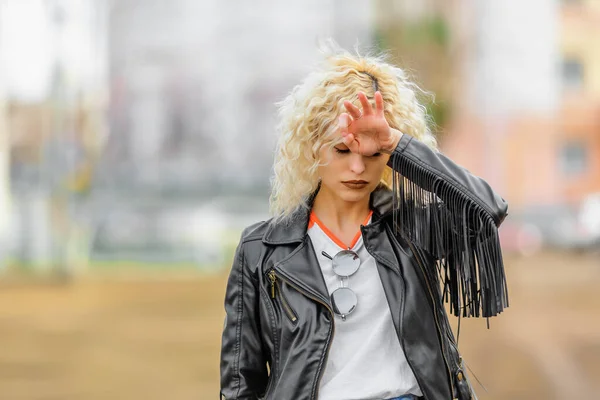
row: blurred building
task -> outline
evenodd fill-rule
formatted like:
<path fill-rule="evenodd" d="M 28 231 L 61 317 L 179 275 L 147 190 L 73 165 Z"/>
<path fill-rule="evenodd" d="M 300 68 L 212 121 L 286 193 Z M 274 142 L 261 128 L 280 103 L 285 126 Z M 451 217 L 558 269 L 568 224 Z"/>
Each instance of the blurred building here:
<path fill-rule="evenodd" d="M 383 44 L 388 46 L 399 63 L 413 72 L 425 88 L 434 92 L 438 101 L 430 110 L 442 128 L 438 139 L 444 152 L 476 174 L 485 178 L 509 201 L 511 218 L 503 232 L 509 237 L 516 237 L 518 231 L 526 232 L 532 243 L 542 236 L 547 243 L 577 248 L 599 241 L 600 219 L 589 221 L 597 213 L 593 193 L 600 192 L 600 46 L 600 2 L 592 0 L 532 0 L 525 2 L 517 0 L 496 1 L 488 0 L 428 0 L 417 2 L 406 0 L 377 1 L 377 24 L 383 37 Z"/>
<path fill-rule="evenodd" d="M 446 152 L 475 173 L 483 176 L 509 200 L 512 212 L 531 205 L 554 204 L 561 201 L 563 187 L 557 177 L 558 112 L 560 107 L 560 77 L 558 73 L 558 7 L 553 0 L 534 0 L 527 2 L 512 0 L 501 2 L 465 0 L 458 4 L 453 23 L 455 35 L 454 40 L 457 64 L 453 100 L 455 112 L 443 144 Z"/>
<path fill-rule="evenodd" d="M 95 209 L 97 224 L 93 257 L 100 259 L 130 259 L 148 261 L 190 261 L 202 265 L 209 264 L 221 266 L 229 255 L 221 249 L 239 238 L 239 231 L 250 223 L 268 217 L 269 180 L 275 142 L 276 104 L 301 80 L 319 56 L 316 50 L 319 39 L 333 36 L 343 46 L 350 47 L 357 41 L 370 45 L 372 37 L 371 3 L 358 0 L 315 0 L 293 3 L 264 0 L 249 2 L 214 0 L 120 0 L 111 2 L 109 17 L 110 77 L 110 133 L 95 181 L 96 195 L 105 194 Z"/>
<path fill-rule="evenodd" d="M 510 200 L 511 208 L 518 205 L 556 198 L 559 186 L 554 184 L 553 172 L 548 168 L 527 168 L 532 158 L 516 154 L 516 150 L 529 148 L 532 155 L 534 142 L 537 163 L 552 163 L 550 145 L 555 140 L 553 131 L 559 100 L 559 83 L 556 74 L 557 44 L 557 18 L 556 8 L 551 0 L 534 0 L 527 2 L 513 0 L 498 2 L 481 0 L 427 1 L 392 0 L 378 2 L 378 19 L 386 33 L 384 45 L 388 45 L 402 66 L 411 70 L 422 85 L 436 94 L 436 101 L 447 103 L 451 114 L 437 123 L 442 125 L 438 139 L 444 152 L 475 173 L 483 176 Z M 542 191 L 536 184 L 542 176 L 547 183 Z M 536 16 L 535 23 L 530 22 L 532 14 Z"/>
<path fill-rule="evenodd" d="M 343 45 L 350 46 L 357 40 L 370 44 L 372 27 L 369 2 L 313 1 L 290 3 L 263 0 L 250 3 L 216 0 L 184 0 L 168 1 L 122 0 L 113 3 L 110 20 L 111 88 L 111 134 L 103 167 L 105 178 L 125 187 L 168 187 L 172 190 L 217 193 L 223 187 L 267 192 L 275 138 L 275 104 L 304 76 L 316 58 L 317 39 L 333 36 Z"/>
<path fill-rule="evenodd" d="M 562 174 L 564 185 L 564 199 L 569 202 L 579 202 L 584 195 L 593 192 L 600 192 L 600 45 L 600 2 L 593 0 L 570 0 L 563 2 L 560 12 L 560 21 L 561 31 L 560 40 L 561 58 L 560 73 L 562 84 L 562 100 L 560 112 L 559 135 L 560 139 L 559 152 L 559 170 Z"/>
<path fill-rule="evenodd" d="M 135 261 L 215 261 L 217 233 L 208 241 L 205 234 L 226 227 L 236 231 L 266 209 L 276 121 L 275 106 L 303 77 L 317 58 L 317 39 L 333 37 L 345 47 L 372 42 L 371 2 L 331 0 L 284 4 L 273 0 L 261 0 L 250 3 L 218 0 L 40 0 L 16 1 L 0 1 L 0 254 L 40 267 L 50 264 L 63 268 L 87 263 L 72 256 Z"/>
<path fill-rule="evenodd" d="M 412 70 L 425 89 L 445 95 L 443 100 L 448 102 L 452 114 L 442 123 L 439 141 L 444 151 L 457 161 L 475 173 L 483 176 L 511 201 L 511 206 L 555 199 L 559 191 L 559 185 L 554 183 L 555 174 L 549 167 L 529 168 L 533 152 L 539 166 L 553 163 L 551 144 L 555 142 L 555 121 L 560 98 L 559 79 L 556 73 L 558 32 L 557 9 L 552 0 L 535 0 L 524 2 L 513 0 L 499 2 L 482 0 L 426 1 L 393 0 L 378 2 L 378 19 L 387 30 L 392 32 L 385 44 L 392 42 L 391 49 L 402 66 Z M 444 34 L 444 46 L 432 46 L 432 42 L 441 42 L 439 31 Z M 537 184 L 541 180 L 547 183 L 542 191 Z M 521 149 L 529 153 L 530 157 L 515 152 Z M 406 37 L 402 40 L 394 39 L 393 34 Z M 437 26 L 426 21 L 439 21 Z M 432 38 L 426 42 L 423 37 Z"/>
<path fill-rule="evenodd" d="M 490 2 L 464 0 L 459 44 L 462 55 L 457 60 L 462 64 L 459 80 L 463 89 L 455 94 L 459 108 L 445 148 L 475 171 L 491 179 L 511 201 L 512 210 L 528 212 L 543 207 L 576 205 L 590 193 L 600 190 L 600 98 L 599 94 L 600 68 L 598 41 L 600 33 L 600 3 L 593 1 L 569 1 L 557 2 L 550 0 Z"/>
<path fill-rule="evenodd" d="M 106 126 L 104 121 L 107 97 L 106 10 L 105 3 L 92 0 L 0 1 L 0 129 L 2 133 L 2 172 L 7 165 L 9 173 L 0 173 L 2 190 L 8 190 L 9 201 L 4 201 L 4 194 L 0 196 L 1 222 L 8 227 L 8 237 L 0 237 L 0 246 L 3 258 L 11 258 L 39 267 L 57 264 L 68 268 L 69 248 L 79 234 L 74 228 L 73 220 L 78 217 L 72 213 L 72 197 L 89 189 L 91 166 L 99 153 Z"/>

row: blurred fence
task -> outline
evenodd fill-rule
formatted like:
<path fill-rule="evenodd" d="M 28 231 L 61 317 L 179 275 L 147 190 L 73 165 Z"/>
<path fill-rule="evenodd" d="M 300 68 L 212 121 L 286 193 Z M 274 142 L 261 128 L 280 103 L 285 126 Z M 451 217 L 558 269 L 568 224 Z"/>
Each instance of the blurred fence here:
<path fill-rule="evenodd" d="M 103 193 L 95 191 L 93 195 L 81 198 L 49 196 L 44 193 L 29 193 L 15 197 L 12 224 L 14 231 L 6 250 L 14 264 L 40 271 L 57 268 L 66 273 L 80 273 L 89 268 L 108 268 L 112 265 L 154 265 L 169 268 L 183 267 L 201 269 L 218 268 L 230 262 L 229 258 L 238 241 L 241 230 L 250 223 L 267 218 L 266 199 L 245 195 L 218 196 L 207 198 L 165 198 L 142 195 L 138 192 Z"/>

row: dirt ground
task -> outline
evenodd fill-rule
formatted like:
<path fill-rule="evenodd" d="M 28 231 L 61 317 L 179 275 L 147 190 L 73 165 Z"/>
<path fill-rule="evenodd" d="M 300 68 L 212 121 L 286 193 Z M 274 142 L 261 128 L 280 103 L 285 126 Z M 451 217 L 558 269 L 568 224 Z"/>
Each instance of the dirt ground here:
<path fill-rule="evenodd" d="M 218 376 L 219 344 L 223 318 L 222 302 L 226 277 L 224 273 L 207 277 L 156 276 L 133 279 L 85 278 L 69 284 L 8 284 L 0 282 L 0 400 L 42 399 L 47 400 L 95 399 L 218 399 Z M 491 320 L 491 330 L 486 329 L 485 320 L 462 320 L 460 343 L 463 356 L 487 389 L 487 393 L 476 383 L 481 400 L 522 399 L 600 399 L 600 264 L 597 256 L 578 256 L 548 253 L 527 258 L 506 258 L 512 306 L 499 317 Z"/>

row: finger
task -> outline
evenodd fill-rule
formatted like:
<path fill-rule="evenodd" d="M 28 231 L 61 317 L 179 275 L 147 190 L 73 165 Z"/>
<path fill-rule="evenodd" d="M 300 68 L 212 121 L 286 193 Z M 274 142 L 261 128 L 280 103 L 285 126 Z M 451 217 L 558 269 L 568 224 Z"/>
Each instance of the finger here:
<path fill-rule="evenodd" d="M 347 133 L 347 130 L 351 122 L 351 120 L 350 116 L 346 113 L 343 113 L 339 116 L 338 121 L 338 125 L 340 129 L 342 132 L 346 131 Z"/>
<path fill-rule="evenodd" d="M 351 152 L 356 153 L 359 151 L 359 144 L 355 139 L 353 134 L 350 133 L 344 137 L 343 140 L 344 143 L 348 148 Z"/>
<path fill-rule="evenodd" d="M 384 111 L 383 97 L 380 91 L 377 91 L 374 96 L 375 97 L 376 113 L 379 115 L 383 115 Z"/>
<path fill-rule="evenodd" d="M 349 114 L 351 115 L 353 119 L 359 119 L 362 115 L 361 110 L 349 101 L 345 100 L 347 101 L 344 101 L 344 105 Z"/>
<path fill-rule="evenodd" d="M 366 96 L 363 92 L 358 92 L 358 97 L 363 109 L 363 114 L 366 115 L 370 115 L 372 112 L 372 108 L 370 103 Z"/>

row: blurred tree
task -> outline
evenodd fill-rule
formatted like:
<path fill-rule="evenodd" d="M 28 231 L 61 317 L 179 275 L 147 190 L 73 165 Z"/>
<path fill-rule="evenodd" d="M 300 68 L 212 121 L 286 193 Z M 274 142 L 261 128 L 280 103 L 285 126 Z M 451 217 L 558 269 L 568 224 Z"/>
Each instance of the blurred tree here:
<path fill-rule="evenodd" d="M 408 71 L 424 90 L 430 92 L 434 95 L 434 99 L 424 99 L 428 112 L 435 124 L 434 129 L 439 130 L 444 128 L 448 122 L 451 109 L 450 101 L 452 88 L 453 66 L 450 49 L 451 41 L 450 23 L 448 19 L 447 4 L 440 0 L 432 0 L 424 1 L 417 7 L 414 2 L 406 0 L 396 0 L 390 1 L 376 0 L 376 26 L 375 41 L 377 47 L 391 55 L 392 61 Z"/>

